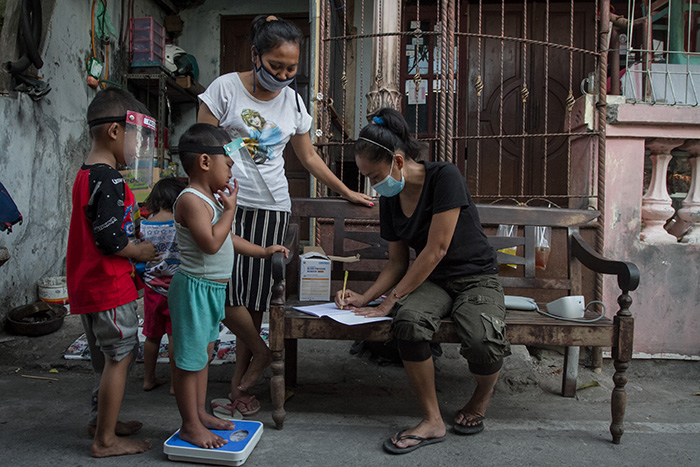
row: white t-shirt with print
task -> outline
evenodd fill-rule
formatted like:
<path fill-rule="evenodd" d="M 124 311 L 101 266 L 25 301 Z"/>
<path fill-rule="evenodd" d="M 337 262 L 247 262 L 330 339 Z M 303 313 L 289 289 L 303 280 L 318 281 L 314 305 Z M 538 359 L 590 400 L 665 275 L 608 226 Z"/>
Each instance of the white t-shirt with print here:
<path fill-rule="evenodd" d="M 219 121 L 220 126 L 230 131 L 233 137 L 242 137 L 255 165 L 274 198 L 274 202 L 262 201 L 254 184 L 235 164 L 232 170 L 233 176 L 239 183 L 238 204 L 246 207 L 278 211 L 291 212 L 291 202 L 287 180 L 285 174 L 283 152 L 292 135 L 308 133 L 312 120 L 301 98 L 298 100 L 301 112 L 297 108 L 296 92 L 287 86 L 271 101 L 263 101 L 255 98 L 246 89 L 237 73 L 228 73 L 217 78 L 211 84 L 199 97 Z"/>

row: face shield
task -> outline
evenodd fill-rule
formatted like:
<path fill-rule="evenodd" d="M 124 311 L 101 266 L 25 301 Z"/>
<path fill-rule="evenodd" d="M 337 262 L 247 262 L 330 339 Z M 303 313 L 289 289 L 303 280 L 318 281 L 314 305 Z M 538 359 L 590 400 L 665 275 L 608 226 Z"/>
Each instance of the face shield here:
<path fill-rule="evenodd" d="M 151 186 L 153 182 L 152 178 L 153 174 L 155 148 L 156 128 L 155 120 L 151 117 L 144 114 L 131 111 L 127 111 L 125 126 L 124 151 L 124 156 L 127 167 L 131 172 L 133 178 L 138 182 Z"/>

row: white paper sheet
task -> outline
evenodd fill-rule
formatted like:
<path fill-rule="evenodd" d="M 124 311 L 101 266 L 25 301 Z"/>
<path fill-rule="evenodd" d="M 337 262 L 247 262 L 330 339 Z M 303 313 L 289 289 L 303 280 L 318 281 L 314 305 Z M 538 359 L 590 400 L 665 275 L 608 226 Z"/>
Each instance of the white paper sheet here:
<path fill-rule="evenodd" d="M 354 325 L 365 324 L 374 322 L 391 320 L 391 317 L 367 317 L 355 315 L 352 311 L 346 310 L 341 310 L 336 306 L 334 302 L 330 302 L 321 304 L 295 307 L 294 309 L 305 313 L 320 317 L 326 316 L 342 324 L 349 325 Z"/>

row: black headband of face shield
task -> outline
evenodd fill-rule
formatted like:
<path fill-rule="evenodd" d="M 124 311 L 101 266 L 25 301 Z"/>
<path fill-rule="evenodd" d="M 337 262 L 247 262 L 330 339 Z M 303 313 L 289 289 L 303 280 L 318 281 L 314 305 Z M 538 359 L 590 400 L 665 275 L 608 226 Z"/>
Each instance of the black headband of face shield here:
<path fill-rule="evenodd" d="M 178 146 L 178 150 L 180 153 L 184 152 L 188 152 L 200 154 L 205 154 L 215 155 L 220 154 L 227 155 L 226 149 L 222 146 L 206 146 L 194 144 L 186 144 Z"/>
<path fill-rule="evenodd" d="M 107 123 L 122 123 L 126 122 L 126 114 L 121 116 L 116 116 L 97 118 L 92 120 L 87 123 L 90 128 Z"/>

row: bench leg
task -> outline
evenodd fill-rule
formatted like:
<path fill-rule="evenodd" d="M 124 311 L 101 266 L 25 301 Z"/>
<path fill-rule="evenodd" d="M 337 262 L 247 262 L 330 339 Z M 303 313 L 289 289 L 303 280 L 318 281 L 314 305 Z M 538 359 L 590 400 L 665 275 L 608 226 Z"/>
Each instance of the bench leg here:
<path fill-rule="evenodd" d="M 270 387 L 273 410 L 272 417 L 277 429 L 282 429 L 286 414 L 284 407 L 285 397 L 284 370 L 284 356 L 283 352 L 272 352 L 272 360 L 271 367 L 273 375 L 271 379 Z"/>
<path fill-rule="evenodd" d="M 623 424 L 626 407 L 626 395 L 625 386 L 627 382 L 627 378 L 626 373 L 629 363 L 618 360 L 614 360 L 614 364 L 616 371 L 612 378 L 615 385 L 612 393 L 611 404 L 612 422 L 610 426 L 610 432 L 612 436 L 614 444 L 620 444 L 622 434 L 624 433 L 624 428 Z"/>
<path fill-rule="evenodd" d="M 284 361 L 284 372 L 286 385 L 290 387 L 296 386 L 297 382 L 297 353 L 298 345 L 297 347 L 298 339 L 285 339 L 285 353 L 286 357 Z"/>
<path fill-rule="evenodd" d="M 564 364 L 562 384 L 562 397 L 574 397 L 576 392 L 576 387 L 580 348 L 577 346 L 571 346 L 565 348 Z"/>
<path fill-rule="evenodd" d="M 284 302 L 278 300 L 278 303 L 273 303 L 270 309 L 270 348 L 272 356 L 271 370 L 273 374 L 270 384 L 270 389 L 273 408 L 272 417 L 277 429 L 282 429 L 286 414 L 284 409 L 285 395 L 284 372 L 284 313 Z"/>
<path fill-rule="evenodd" d="M 591 365 L 598 373 L 602 369 L 603 363 L 603 349 L 600 347 L 592 347 L 592 360 Z"/>

